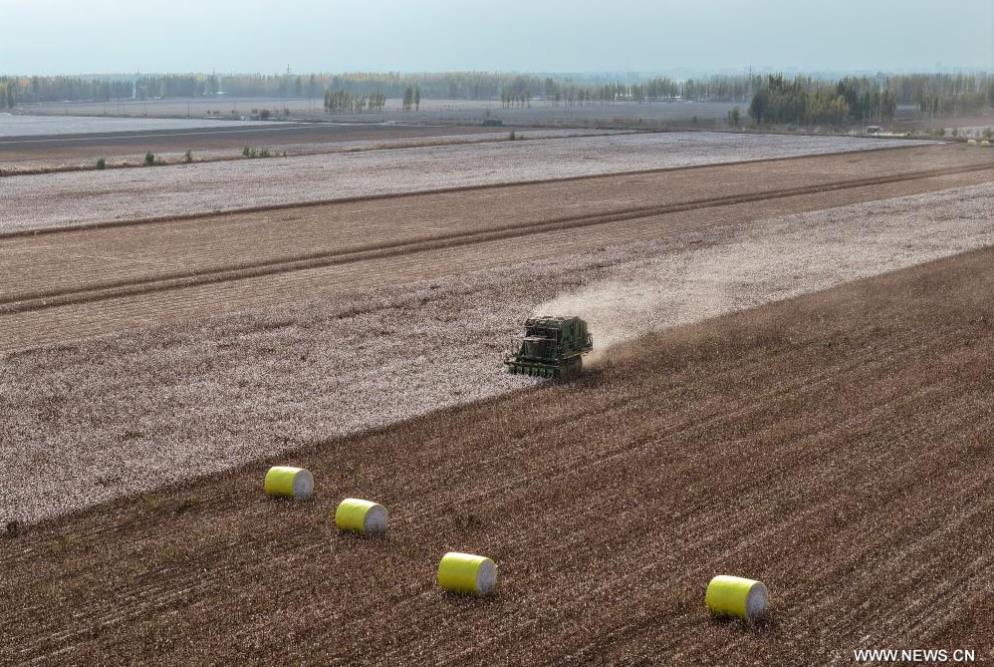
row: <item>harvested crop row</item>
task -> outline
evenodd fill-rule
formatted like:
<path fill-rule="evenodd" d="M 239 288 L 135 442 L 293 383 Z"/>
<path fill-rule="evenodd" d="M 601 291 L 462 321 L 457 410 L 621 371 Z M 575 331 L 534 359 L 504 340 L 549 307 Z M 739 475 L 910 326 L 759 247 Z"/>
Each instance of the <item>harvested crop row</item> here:
<path fill-rule="evenodd" d="M 276 216 L 244 215 L 115 229 L 62 232 L 47 237 L 7 239 L 0 243 L 0 277 L 8 289 L 4 301 L 24 292 L 121 280 L 175 270 L 174 264 L 191 267 L 242 258 L 263 258 L 282 253 L 350 247 L 365 241 L 404 239 L 398 224 L 413 236 L 437 234 L 493 224 L 538 222 L 556 215 L 607 212 L 635 201 L 678 201 L 710 191 L 715 180 L 697 177 L 697 186 L 685 187 L 692 172 L 678 170 L 657 175 L 628 176 L 530 186 L 513 186 L 477 191 L 288 210 Z M 721 235 L 722 228 L 774 216 L 987 181 L 990 172 L 982 171 L 727 206 L 599 225 L 578 234 L 568 230 L 452 249 L 246 280 L 5 316 L 0 338 L 0 351 L 70 341 L 92 336 L 322 296 L 337 297 L 399 283 L 449 276 L 458 272 L 589 251 L 630 240 L 679 238 L 691 232 Z M 890 165 L 876 161 L 879 155 L 907 159 L 907 151 L 797 159 L 797 171 L 810 178 L 847 167 L 856 172 Z M 752 165 L 719 167 L 723 190 L 734 193 L 740 182 L 750 182 Z M 962 165 L 956 147 L 917 148 L 912 155 L 925 151 L 940 164 Z M 781 173 L 791 162 L 764 163 L 770 185 L 808 181 Z M 650 192 L 673 192 L 678 195 L 640 195 L 648 185 Z M 701 176 L 713 176 L 711 167 L 701 170 Z"/>
<path fill-rule="evenodd" d="M 136 295 L 4 315 L 0 339 L 0 350 L 12 350 L 77 341 L 90 337 L 264 307 L 275 307 L 312 298 L 351 298 L 371 290 L 423 280 L 447 281 L 462 273 L 585 252 L 600 252 L 608 246 L 636 240 L 656 240 L 697 243 L 725 238 L 728 231 L 774 215 L 824 209 L 842 204 L 987 181 L 989 174 L 982 172 L 811 195 L 757 202 L 597 225 L 579 234 L 570 229 L 434 251 L 409 254 L 241 280 Z M 72 257 L 72 266 L 83 263 L 73 253 L 53 254 L 58 274 L 73 275 L 65 269 L 66 257 Z M 579 278 L 572 276 L 570 284 L 580 287 Z M 154 253 L 148 261 L 156 264 Z M 223 252 L 223 243 L 214 250 Z"/>
<path fill-rule="evenodd" d="M 292 458 L 314 471 L 319 493 L 311 504 L 273 503 L 260 492 L 263 465 L 254 465 L 147 496 L 130 498 L 34 528 L 0 544 L 5 641 L 0 656 L 11 661 L 128 663 L 145 658 L 167 661 L 238 660 L 277 653 L 294 662 L 481 664 L 554 664 L 573 661 L 791 665 L 851 660 L 853 648 L 943 642 L 994 658 L 984 626 L 993 567 L 994 528 L 981 519 L 993 511 L 994 460 L 985 439 L 993 426 L 994 375 L 986 361 L 994 348 L 994 252 L 988 249 L 632 341 L 577 384 L 539 388 L 419 418 L 375 433 L 317 442 Z M 725 570 L 755 575 L 771 587 L 773 619 L 753 630 L 709 619 L 702 601 L 708 578 Z M 441 552 L 470 548 L 493 556 L 502 572 L 497 596 L 486 603 L 448 597 L 433 586 L 433 566 Z M 391 508 L 391 533 L 385 541 L 339 537 L 327 513 L 339 498 L 359 493 L 377 497 Z"/>
<path fill-rule="evenodd" d="M 646 222 L 644 242 L 617 246 L 618 230 L 607 228 L 590 240 L 590 252 L 501 268 L 505 255 L 488 249 L 478 254 L 435 254 L 440 270 L 428 281 L 422 255 L 344 267 L 330 279 L 324 272 L 299 272 L 292 283 L 266 282 L 275 295 L 298 292 L 319 296 L 329 288 L 326 299 L 172 327 L 148 327 L 134 333 L 8 355 L 0 388 L 9 427 L 0 433 L 0 453 L 11 465 L 0 473 L 0 506 L 23 522 L 52 516 L 131 492 L 149 490 L 192 474 L 216 471 L 317 440 L 384 425 L 433 410 L 499 394 L 528 382 L 501 374 L 501 359 L 521 321 L 533 311 L 574 312 L 590 320 L 598 349 L 651 330 L 673 327 L 993 243 L 989 204 L 992 186 L 988 185 L 753 222 L 708 229 L 705 215 L 665 234 Z M 238 303 L 233 288 L 170 292 L 144 304 L 154 310 L 189 312 L 191 295 L 205 304 Z M 68 319 L 66 310 L 52 310 L 77 336 L 89 333 L 90 322 L 124 317 L 135 304 L 125 299 L 105 302 L 92 318 Z M 529 258 L 525 242 L 511 256 Z M 563 231 L 559 247 L 570 248 L 570 235 Z M 35 476 L 19 475 L 22 469 L 38 470 Z"/>
<path fill-rule="evenodd" d="M 579 137 L 566 142 L 553 139 L 415 148 L 405 152 L 405 162 L 398 164 L 395 152 L 366 152 L 169 166 L 148 169 L 17 176 L 4 180 L 8 214 L 0 223 L 0 232 L 75 225 L 95 222 L 169 216 L 365 196 L 554 179 L 728 162 L 918 145 L 924 142 L 851 138 L 707 133 L 667 133 Z"/>
<path fill-rule="evenodd" d="M 909 156 L 938 170 L 994 165 L 991 155 L 950 145 L 766 162 L 762 164 L 735 164 L 635 175 L 620 175 L 528 185 L 504 186 L 471 191 L 297 207 L 254 213 L 239 213 L 148 224 L 123 223 L 127 230 L 114 227 L 2 238 L 0 246 L 0 293 L 6 298 L 29 292 L 165 273 L 175 266 L 218 266 L 220 253 L 226 263 L 250 263 L 300 253 L 300 247 L 310 252 L 348 251 L 364 245 L 434 237 L 443 233 L 475 231 L 511 224 L 524 224 L 709 199 L 839 183 L 923 171 L 909 166 Z M 880 197 L 901 195 L 881 186 Z"/>
<path fill-rule="evenodd" d="M 253 237 L 247 247 L 253 254 L 244 257 L 232 256 L 229 244 L 219 244 L 207 228 L 208 242 L 197 243 L 197 239 L 170 239 L 186 251 L 179 255 L 171 245 L 136 243 L 131 234 L 126 235 L 133 256 L 136 250 L 149 259 L 136 261 L 134 257 L 122 257 L 132 270 L 133 277 L 119 276 L 108 265 L 107 244 L 94 245 L 96 239 L 107 236 L 104 229 L 80 230 L 60 252 L 45 239 L 13 241 L 0 252 L 14 259 L 8 263 L 11 284 L 28 286 L 25 291 L 0 294 L 0 313 L 20 312 L 157 291 L 243 279 L 460 246 L 471 245 L 560 230 L 583 230 L 601 225 L 691 211 L 866 188 L 960 176 L 987 178 L 993 165 L 983 164 L 881 175 L 863 179 L 849 179 L 698 199 L 679 199 L 673 203 L 649 204 L 596 213 L 531 219 L 490 219 L 486 212 L 476 212 L 468 221 L 455 219 L 450 227 L 433 220 L 430 228 L 420 235 L 412 228 L 406 237 L 392 230 L 381 237 L 355 235 L 355 229 L 346 228 L 354 237 L 354 244 L 342 243 L 344 234 L 333 233 L 327 221 L 323 226 L 320 242 L 297 246 L 286 240 L 286 226 L 268 230 L 275 236 L 273 244 L 261 244 Z M 48 259 L 63 263 L 67 254 L 73 258 L 73 275 L 47 270 Z M 190 250 L 219 254 L 199 265 Z M 89 269 L 96 274 L 87 285 L 76 272 L 85 273 Z M 245 229 L 239 237 L 245 245 Z"/>

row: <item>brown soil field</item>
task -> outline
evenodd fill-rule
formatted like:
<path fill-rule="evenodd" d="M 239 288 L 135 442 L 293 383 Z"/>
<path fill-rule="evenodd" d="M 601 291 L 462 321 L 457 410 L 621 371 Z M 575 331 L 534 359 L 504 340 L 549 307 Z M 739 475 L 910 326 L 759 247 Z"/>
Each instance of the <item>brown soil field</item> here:
<path fill-rule="evenodd" d="M 992 422 L 994 327 L 994 251 L 986 249 L 631 341 L 575 383 L 542 386 L 343 439 L 314 439 L 291 459 L 315 472 L 319 492 L 311 503 L 270 502 L 261 495 L 262 463 L 101 506 L 0 539 L 1 658 L 12 663 L 215 662 L 309 664 L 808 664 L 849 663 L 854 649 L 916 646 L 976 649 L 980 659 L 993 659 L 988 616 L 994 569 Z M 761 578 L 772 591 L 772 618 L 756 627 L 710 620 L 703 606 L 704 587 L 717 572 Z M 493 556 L 500 569 L 497 595 L 484 601 L 439 593 L 432 580 L 438 557 L 451 548 Z M 391 509 L 392 529 L 385 540 L 356 539 L 336 534 L 328 514 L 346 494 L 374 498 Z"/>
<path fill-rule="evenodd" d="M 0 335 L 0 350 L 11 350 L 319 296 L 331 297 L 478 269 L 587 251 L 629 241 L 664 238 L 784 214 L 987 182 L 994 164 L 987 153 L 956 146 L 928 147 L 676 170 L 386 198 L 138 224 L 125 223 L 83 230 L 51 230 L 33 235 L 16 234 L 0 238 L 0 319 L 6 325 Z M 917 159 L 935 166 L 930 170 L 914 170 Z"/>

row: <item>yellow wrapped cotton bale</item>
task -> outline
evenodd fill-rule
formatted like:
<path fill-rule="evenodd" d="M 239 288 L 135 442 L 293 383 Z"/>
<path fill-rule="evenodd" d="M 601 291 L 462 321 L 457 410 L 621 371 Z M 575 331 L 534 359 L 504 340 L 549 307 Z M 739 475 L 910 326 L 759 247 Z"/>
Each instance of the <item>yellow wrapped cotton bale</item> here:
<path fill-rule="evenodd" d="M 377 503 L 361 499 L 347 498 L 338 505 L 335 514 L 335 523 L 339 529 L 366 535 L 380 535 L 387 531 L 388 523 L 388 514 L 385 508 Z"/>
<path fill-rule="evenodd" d="M 733 616 L 751 622 L 759 619 L 766 615 L 768 603 L 768 592 L 766 586 L 758 581 L 734 576 L 720 575 L 713 578 L 708 585 L 705 602 L 711 613 L 720 616 Z"/>
<path fill-rule="evenodd" d="M 455 552 L 449 552 L 444 555 L 439 564 L 437 578 L 440 587 L 451 592 L 484 596 L 489 594 L 496 585 L 497 569 L 495 563 L 490 559 L 485 557 L 471 554 Z"/>
<path fill-rule="evenodd" d="M 314 486 L 313 476 L 308 470 L 289 466 L 274 466 L 269 469 L 265 478 L 264 485 L 265 493 L 270 496 L 290 498 L 303 500 L 308 498 L 313 494 Z"/>

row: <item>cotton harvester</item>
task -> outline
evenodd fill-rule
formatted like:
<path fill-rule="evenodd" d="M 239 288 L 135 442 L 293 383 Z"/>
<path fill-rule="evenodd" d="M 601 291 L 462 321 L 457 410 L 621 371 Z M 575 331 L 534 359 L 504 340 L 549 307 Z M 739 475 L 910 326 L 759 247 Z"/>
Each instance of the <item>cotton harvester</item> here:
<path fill-rule="evenodd" d="M 562 317 L 540 316 L 527 319 L 525 323 L 525 335 L 518 352 L 507 357 L 505 361 L 509 373 L 549 378 L 567 379 L 578 375 L 582 368 L 582 355 L 592 350 L 592 337 L 587 331 L 587 323 L 578 317 Z"/>

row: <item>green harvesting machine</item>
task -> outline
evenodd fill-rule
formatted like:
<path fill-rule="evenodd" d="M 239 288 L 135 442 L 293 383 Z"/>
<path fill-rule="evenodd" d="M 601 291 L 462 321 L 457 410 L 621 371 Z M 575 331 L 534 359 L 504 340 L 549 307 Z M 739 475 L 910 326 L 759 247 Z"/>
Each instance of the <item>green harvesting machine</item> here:
<path fill-rule="evenodd" d="M 508 356 L 505 361 L 509 373 L 549 378 L 569 378 L 579 374 L 582 368 L 582 354 L 592 350 L 592 336 L 588 333 L 586 322 L 578 317 L 562 317 L 540 316 L 527 319 L 525 323 L 525 336 L 517 353 Z"/>

